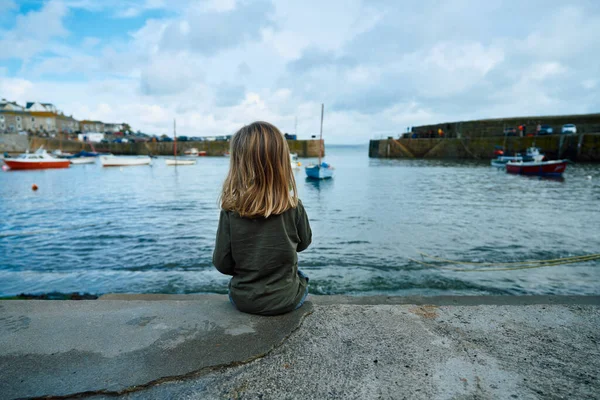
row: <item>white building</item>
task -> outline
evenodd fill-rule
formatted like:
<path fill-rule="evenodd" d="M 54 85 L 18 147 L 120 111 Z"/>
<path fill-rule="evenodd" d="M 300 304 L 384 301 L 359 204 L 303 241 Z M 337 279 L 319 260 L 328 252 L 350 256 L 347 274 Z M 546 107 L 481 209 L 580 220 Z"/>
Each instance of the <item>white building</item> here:
<path fill-rule="evenodd" d="M 84 142 L 93 142 L 97 143 L 104 139 L 104 133 L 98 133 L 91 132 L 87 133 L 84 133 L 78 134 L 78 140 Z"/>

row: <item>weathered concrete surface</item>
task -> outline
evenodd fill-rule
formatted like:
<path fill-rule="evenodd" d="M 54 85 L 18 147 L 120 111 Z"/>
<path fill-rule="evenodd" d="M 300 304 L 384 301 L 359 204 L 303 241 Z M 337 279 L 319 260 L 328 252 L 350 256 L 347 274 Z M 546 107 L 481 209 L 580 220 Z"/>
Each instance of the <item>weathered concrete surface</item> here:
<path fill-rule="evenodd" d="M 28 139 L 27 135 L 11 134 L 0 134 L 0 153 L 8 152 L 11 153 L 20 152 L 24 152 L 28 147 Z"/>
<path fill-rule="evenodd" d="M 304 315 L 312 310 L 309 305 L 285 316 L 271 317 L 250 316 L 236 311 L 224 296 L 206 296 L 192 301 L 147 302 L 140 301 L 0 301 L 0 399 L 53 395 L 59 396 L 98 391 L 117 392 L 172 376 L 184 376 L 204 369 L 246 362 L 267 353 L 297 329 Z"/>
<path fill-rule="evenodd" d="M 76 393 L 65 389 L 80 385 L 80 372 L 89 380 L 100 374 L 105 379 L 96 381 L 109 392 L 87 393 L 82 396 L 97 399 L 120 397 L 135 399 L 217 399 L 221 398 L 284 399 L 469 398 L 598 398 L 600 362 L 600 297 L 594 297 L 449 297 L 413 298 L 414 304 L 403 304 L 403 298 L 381 297 L 378 305 L 375 297 L 313 297 L 314 305 L 291 317 L 261 318 L 238 314 L 230 308 L 225 296 L 187 296 L 189 301 L 171 300 L 181 296 L 153 297 L 154 301 L 126 300 L 107 300 L 113 296 L 104 296 L 103 301 L 14 301 L 0 302 L 0 389 L 7 398 L 34 396 L 44 387 L 57 391 L 44 394 Z M 154 358 L 143 354 L 153 354 L 174 370 L 178 363 L 194 363 L 211 356 L 216 368 L 200 368 L 184 377 L 171 373 L 170 378 L 120 392 L 128 375 L 163 368 Z M 221 338 L 216 349 L 208 344 L 212 337 L 202 324 L 188 326 L 188 331 L 181 329 L 189 319 L 213 321 L 218 327 L 215 336 Z M 42 372 L 38 366 L 55 351 L 62 359 L 55 365 L 46 364 Z M 228 334 L 225 330 L 247 327 L 252 322 L 254 333 Z M 227 361 L 243 351 L 257 355 L 246 357 L 247 363 Z M 167 337 L 156 334 L 162 323 L 171 334 Z M 199 353 L 186 343 L 208 350 Z M 271 351 L 254 349 L 258 342 Z M 273 336 L 287 325 L 284 334 Z M 143 319 L 155 316 L 161 321 Z"/>

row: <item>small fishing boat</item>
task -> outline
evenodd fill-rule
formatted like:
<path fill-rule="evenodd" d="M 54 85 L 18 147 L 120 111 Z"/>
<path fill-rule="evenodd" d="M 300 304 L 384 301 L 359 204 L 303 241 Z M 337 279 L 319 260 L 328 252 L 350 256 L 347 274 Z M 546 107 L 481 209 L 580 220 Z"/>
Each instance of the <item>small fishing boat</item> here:
<path fill-rule="evenodd" d="M 321 160 L 323 152 L 323 145 L 322 136 L 323 126 L 324 108 L 324 104 L 322 104 L 321 116 L 320 139 L 319 141 L 320 145 L 319 153 L 318 164 L 311 164 L 306 166 L 305 171 L 308 178 L 315 179 L 328 179 L 333 177 L 334 169 L 331 165 Z"/>
<path fill-rule="evenodd" d="M 100 156 L 100 160 L 103 167 L 112 167 L 133 166 L 150 165 L 152 159 L 148 156 L 117 156 L 112 155 L 108 156 Z"/>
<path fill-rule="evenodd" d="M 334 170 L 335 169 L 325 162 L 321 162 L 321 164 L 315 165 L 311 165 L 304 167 L 308 178 L 317 179 L 328 179 L 333 177 Z"/>
<path fill-rule="evenodd" d="M 12 170 L 26 170 L 49 169 L 68 168 L 70 164 L 69 160 L 59 159 L 52 157 L 48 152 L 41 147 L 34 153 L 28 153 L 22 154 L 15 158 L 3 159 L 4 163 Z"/>
<path fill-rule="evenodd" d="M 196 164 L 196 160 L 188 159 L 178 159 L 177 156 L 177 146 L 176 125 L 176 121 L 174 118 L 174 139 L 173 143 L 174 157 L 173 159 L 166 159 L 165 162 L 167 166 L 177 166 L 194 165 Z M 192 149 L 196 150 L 197 153 L 197 149 Z"/>
<path fill-rule="evenodd" d="M 533 161 L 538 162 L 543 160 L 544 156 L 538 147 L 530 147 L 526 149 L 526 153 L 523 157 L 520 153 L 513 156 L 504 156 L 502 152 L 496 159 L 491 160 L 491 166 L 498 168 L 505 168 L 508 162 L 531 162 Z"/>
<path fill-rule="evenodd" d="M 525 175 L 541 176 L 560 177 L 566 169 L 568 160 L 556 160 L 554 161 L 509 162 L 506 165 L 506 170 L 508 173 Z"/>
<path fill-rule="evenodd" d="M 184 150 L 184 154 L 188 156 L 206 156 L 208 152 L 204 151 L 200 151 L 196 148 L 192 148 L 185 151 Z"/>

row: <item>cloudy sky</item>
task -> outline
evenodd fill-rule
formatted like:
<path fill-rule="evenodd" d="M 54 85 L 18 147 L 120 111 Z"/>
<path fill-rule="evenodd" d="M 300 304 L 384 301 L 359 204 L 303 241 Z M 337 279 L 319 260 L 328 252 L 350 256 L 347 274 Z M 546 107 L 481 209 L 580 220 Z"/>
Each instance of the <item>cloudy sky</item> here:
<path fill-rule="evenodd" d="M 408 125 L 494 117 L 600 112 L 600 0 L 293 0 L 197 0 L 0 0 L 0 97 L 21 102 L 32 101 L 51 102 L 66 113 L 81 119 L 98 119 L 109 122 L 128 121 L 134 129 L 157 134 L 169 132 L 174 117 L 181 135 L 225 135 L 254 120 L 268 120 L 284 131 L 294 133 L 295 117 L 300 138 L 319 132 L 320 102 L 326 105 L 324 132 L 328 143 L 364 143 L 370 138 L 401 133 Z"/>

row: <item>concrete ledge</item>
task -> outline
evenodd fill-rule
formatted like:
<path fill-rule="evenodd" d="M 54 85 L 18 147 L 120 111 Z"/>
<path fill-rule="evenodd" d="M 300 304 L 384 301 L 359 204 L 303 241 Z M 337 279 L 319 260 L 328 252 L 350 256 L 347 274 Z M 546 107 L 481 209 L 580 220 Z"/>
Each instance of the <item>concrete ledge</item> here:
<path fill-rule="evenodd" d="M 310 304 L 290 314 L 274 317 L 261 317 L 240 313 L 232 307 L 225 296 L 207 296 L 191 301 L 52 301 L 0 301 L 0 398 L 12 398 L 73 395 L 78 393 L 121 392 L 169 378 L 186 376 L 207 369 L 243 363 L 264 355 L 278 345 L 297 328 L 305 315 L 312 310 Z"/>
<path fill-rule="evenodd" d="M 369 305 L 394 304 L 435 305 L 439 306 L 448 305 L 464 306 L 485 305 L 528 305 L 551 304 L 574 305 L 593 305 L 600 306 L 600 296 L 560 296 L 542 295 L 520 296 L 376 296 L 310 295 L 309 298 L 312 303 L 320 305 L 348 304 L 361 305 Z M 191 301 L 209 298 L 222 298 L 222 295 L 199 294 L 136 294 L 119 293 L 115 294 L 106 294 L 98 298 L 98 300 L 116 300 L 129 301 L 133 300 L 156 301 Z"/>
<path fill-rule="evenodd" d="M 595 398 L 600 391 L 598 372 L 600 368 L 600 307 L 597 297 L 564 297 L 542 296 L 508 297 L 442 297 L 420 298 L 317 296 L 296 312 L 281 317 L 259 317 L 239 313 L 230 306 L 226 296 L 212 295 L 106 295 L 99 301 L 0 301 L 0 398 L 29 398 L 39 396 L 73 396 L 97 399 L 228 398 L 295 399 L 318 398 L 424 398 Z"/>

